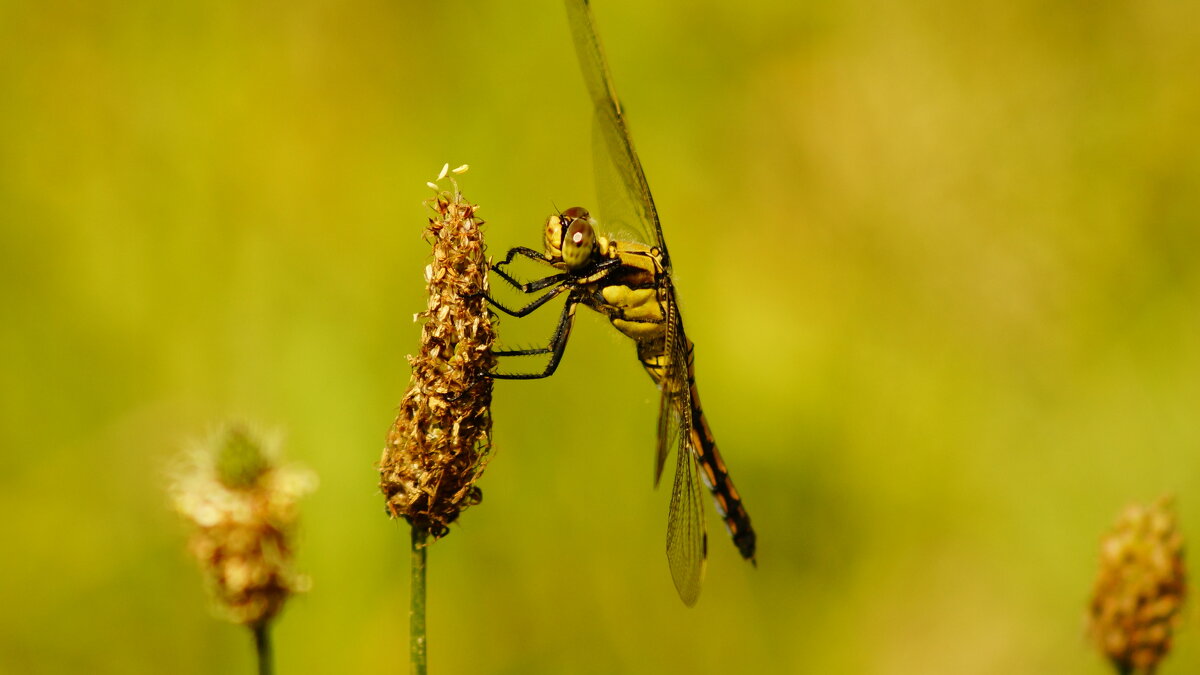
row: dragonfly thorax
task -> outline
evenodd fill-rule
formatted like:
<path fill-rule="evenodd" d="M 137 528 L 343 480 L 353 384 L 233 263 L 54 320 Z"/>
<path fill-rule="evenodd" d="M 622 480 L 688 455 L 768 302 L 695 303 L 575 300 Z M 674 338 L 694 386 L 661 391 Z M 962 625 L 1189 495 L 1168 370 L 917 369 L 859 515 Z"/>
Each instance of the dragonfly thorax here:
<path fill-rule="evenodd" d="M 593 256 L 598 252 L 598 242 L 593 225 L 594 223 L 587 210 L 581 207 L 572 207 L 562 213 L 548 217 L 545 233 L 545 246 L 547 256 L 554 260 L 561 260 L 568 271 L 574 272 L 583 269 L 593 260 Z"/>

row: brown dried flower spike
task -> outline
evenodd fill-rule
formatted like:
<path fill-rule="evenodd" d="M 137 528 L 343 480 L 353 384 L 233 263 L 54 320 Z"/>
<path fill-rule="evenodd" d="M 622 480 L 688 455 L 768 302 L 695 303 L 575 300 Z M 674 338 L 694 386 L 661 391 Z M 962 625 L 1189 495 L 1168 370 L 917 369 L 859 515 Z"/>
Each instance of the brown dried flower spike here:
<path fill-rule="evenodd" d="M 440 190 L 435 182 L 428 184 L 439 192 L 427 203 L 434 212 L 425 233 L 433 248 L 433 261 L 425 270 L 428 298 L 428 308 L 416 317 L 424 319 L 419 356 L 408 356 L 412 369 L 411 380 L 387 440 L 380 467 L 382 489 L 391 517 L 401 517 L 436 538 L 444 536 L 463 508 L 479 502 L 482 493 L 474 484 L 484 469 L 491 444 L 490 406 L 492 383 L 489 373 L 495 361 L 491 353 L 494 336 L 485 300 L 488 264 L 475 205 L 465 201 L 452 178 L 452 191 Z M 447 171 L 444 167 L 438 180 L 445 179 Z M 453 172 L 463 173 L 465 165 Z"/>
<path fill-rule="evenodd" d="M 1100 567 L 1089 612 L 1090 630 L 1099 648 L 1109 659 L 1119 673 L 1153 674 L 1171 647 L 1172 633 L 1177 624 L 1186 589 L 1182 537 L 1178 530 L 1173 506 L 1169 498 L 1161 498 L 1151 506 L 1131 505 L 1120 516 L 1114 529 L 1102 541 Z"/>
<path fill-rule="evenodd" d="M 228 426 L 194 448 L 186 457 L 169 491 L 176 510 L 196 527 L 189 548 L 199 562 L 216 601 L 218 610 L 234 622 L 251 626 L 262 626 L 277 614 L 290 594 L 307 589 L 308 580 L 293 571 L 290 536 L 297 514 L 297 500 L 315 487 L 316 477 L 309 471 L 279 464 L 272 444 L 242 426 Z"/>

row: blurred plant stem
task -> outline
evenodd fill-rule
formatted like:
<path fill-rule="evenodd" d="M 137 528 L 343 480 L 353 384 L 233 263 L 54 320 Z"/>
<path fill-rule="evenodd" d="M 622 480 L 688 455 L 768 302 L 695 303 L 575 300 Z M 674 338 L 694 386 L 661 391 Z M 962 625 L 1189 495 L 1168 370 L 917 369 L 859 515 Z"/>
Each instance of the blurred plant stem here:
<path fill-rule="evenodd" d="M 273 671 L 273 657 L 270 636 L 270 621 L 261 621 L 252 627 L 258 663 L 258 671 L 259 675 L 272 675 Z"/>
<path fill-rule="evenodd" d="M 410 672 L 414 675 L 426 675 L 426 656 L 427 652 L 425 610 L 426 606 L 426 548 L 427 531 L 414 523 L 412 527 L 411 591 L 410 606 Z"/>

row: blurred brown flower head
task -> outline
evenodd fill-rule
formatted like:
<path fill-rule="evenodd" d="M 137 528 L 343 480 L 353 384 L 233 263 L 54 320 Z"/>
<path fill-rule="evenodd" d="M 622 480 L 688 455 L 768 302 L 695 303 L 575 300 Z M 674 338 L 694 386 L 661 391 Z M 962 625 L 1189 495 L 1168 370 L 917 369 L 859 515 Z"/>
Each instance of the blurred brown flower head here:
<path fill-rule="evenodd" d="M 491 445 L 492 347 L 494 336 L 485 298 L 488 265 L 476 206 L 462 198 L 456 182 L 451 178 L 452 190 L 441 190 L 436 183 L 429 183 L 438 193 L 427 203 L 434 212 L 424 234 L 433 247 L 433 261 L 424 269 L 428 295 L 427 309 L 415 317 L 424 320 L 419 355 L 408 357 L 412 368 L 411 380 L 390 431 L 380 464 L 381 486 L 390 516 L 403 518 L 437 538 L 445 535 L 463 508 L 480 501 L 481 491 L 474 485 L 484 469 Z M 439 181 L 447 176 L 444 168 Z"/>
<path fill-rule="evenodd" d="M 1090 631 L 1098 646 L 1120 673 L 1153 673 L 1169 650 L 1185 594 L 1185 578 L 1182 537 L 1178 530 L 1172 502 L 1169 498 L 1162 498 L 1150 506 L 1130 505 L 1120 516 L 1113 530 L 1102 539 L 1099 576 L 1096 581 L 1089 613 Z"/>
<path fill-rule="evenodd" d="M 233 622 L 254 626 L 274 618 L 290 594 L 306 590 L 309 581 L 292 570 L 292 546 L 290 537 L 297 515 L 297 500 L 315 488 L 317 478 L 310 471 L 278 463 L 276 445 L 243 426 L 228 425 L 186 453 L 169 490 L 176 510 L 196 527 L 188 545 L 201 567 L 220 613 Z"/>

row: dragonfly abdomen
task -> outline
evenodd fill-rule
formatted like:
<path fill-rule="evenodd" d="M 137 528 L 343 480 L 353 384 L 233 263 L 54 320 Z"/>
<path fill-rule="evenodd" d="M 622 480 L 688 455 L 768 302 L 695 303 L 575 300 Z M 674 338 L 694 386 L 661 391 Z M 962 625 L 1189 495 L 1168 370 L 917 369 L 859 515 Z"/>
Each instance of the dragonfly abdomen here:
<path fill-rule="evenodd" d="M 701 405 L 695 378 L 692 351 L 693 345 L 687 340 L 687 381 L 691 423 L 689 432 L 691 437 L 690 447 L 701 469 L 701 478 L 712 495 L 716 507 L 741 555 L 754 563 L 756 547 L 756 537 L 747 512 L 724 463 Z M 682 392 L 674 389 L 670 378 L 666 375 L 671 369 L 672 358 L 659 342 L 639 342 L 639 359 L 655 383 L 682 405 Z"/>
<path fill-rule="evenodd" d="M 702 471 L 701 476 L 709 490 L 731 536 L 742 557 L 751 561 L 755 561 L 756 536 L 745 508 L 725 466 L 702 408 L 692 370 L 689 366 L 689 377 L 691 388 L 692 425 L 691 432 L 693 439 L 692 447 Z"/>

